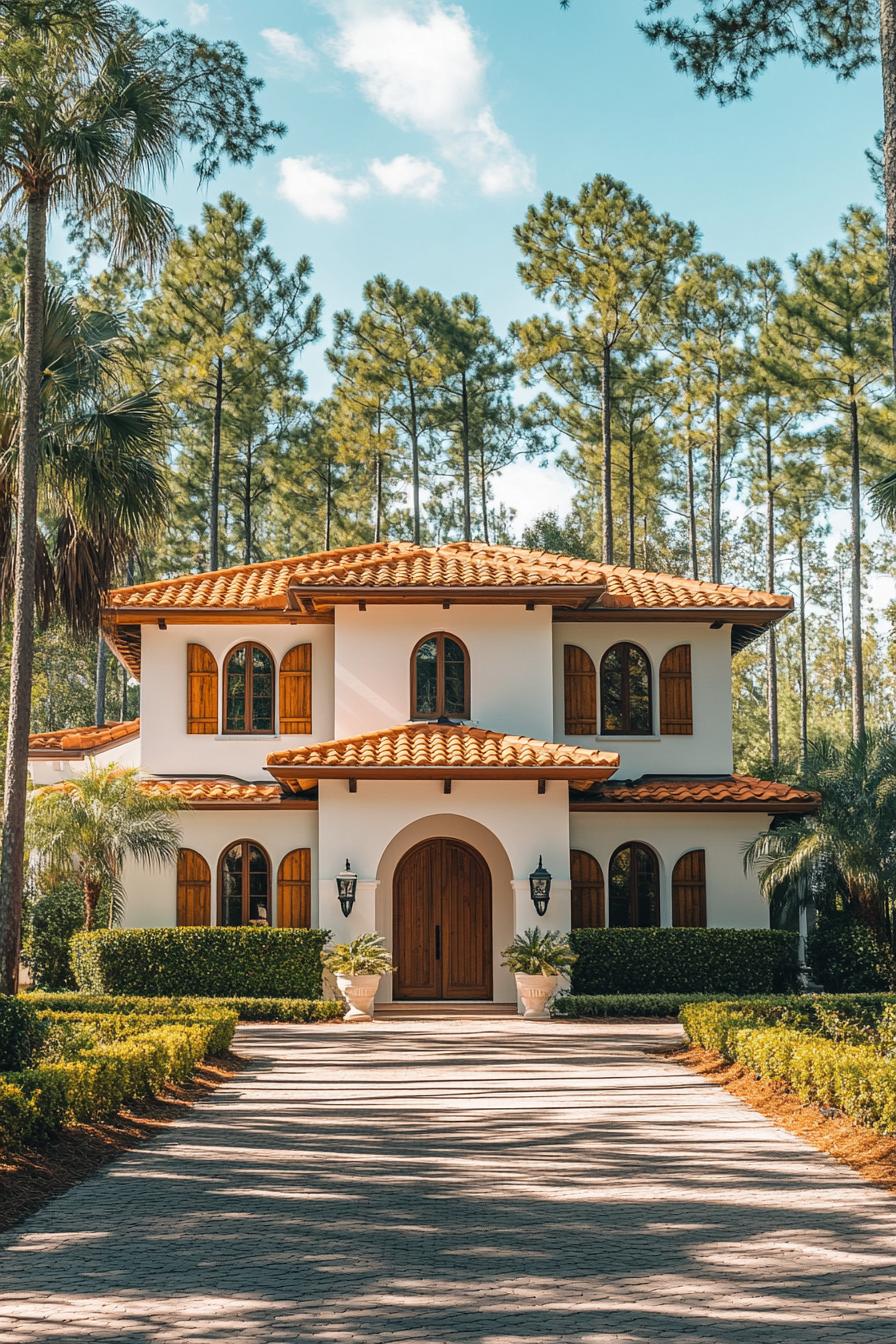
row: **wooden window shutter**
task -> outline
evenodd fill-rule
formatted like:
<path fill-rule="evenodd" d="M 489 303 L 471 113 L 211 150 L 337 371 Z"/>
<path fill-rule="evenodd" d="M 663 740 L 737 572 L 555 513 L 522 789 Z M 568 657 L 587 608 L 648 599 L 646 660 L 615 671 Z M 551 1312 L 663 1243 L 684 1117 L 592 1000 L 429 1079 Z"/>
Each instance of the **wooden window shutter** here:
<path fill-rule="evenodd" d="M 660 735 L 692 735 L 693 729 L 691 666 L 691 645 L 683 644 L 670 649 L 663 657 L 660 668 Z"/>
<path fill-rule="evenodd" d="M 696 849 L 682 855 L 674 866 L 672 877 L 672 925 L 678 927 L 706 928 L 706 889 L 705 850 Z"/>
<path fill-rule="evenodd" d="M 279 865 L 277 885 L 277 926 L 281 928 L 311 928 L 311 851 L 307 848 L 293 850 L 286 854 Z"/>
<path fill-rule="evenodd" d="M 218 672 L 216 660 L 206 647 L 191 642 L 187 647 L 187 734 L 216 734 L 218 729 Z"/>
<path fill-rule="evenodd" d="M 566 736 L 593 735 L 597 733 L 597 699 L 595 666 L 589 655 L 577 646 L 564 644 L 564 678 L 565 732 Z"/>
<path fill-rule="evenodd" d="M 209 865 L 202 855 L 191 849 L 183 848 L 178 851 L 177 872 L 177 926 L 206 926 L 210 924 L 211 893 L 211 877 Z"/>
<path fill-rule="evenodd" d="M 279 681 L 279 730 L 281 734 L 307 734 L 312 732 L 311 706 L 312 702 L 312 647 L 309 642 L 295 646 L 285 654 L 280 664 Z"/>
<path fill-rule="evenodd" d="M 605 906 L 603 875 L 598 861 L 588 852 L 572 849 L 570 856 L 572 888 L 571 903 L 571 928 L 594 928 L 603 927 L 605 922 L 604 910 Z"/>

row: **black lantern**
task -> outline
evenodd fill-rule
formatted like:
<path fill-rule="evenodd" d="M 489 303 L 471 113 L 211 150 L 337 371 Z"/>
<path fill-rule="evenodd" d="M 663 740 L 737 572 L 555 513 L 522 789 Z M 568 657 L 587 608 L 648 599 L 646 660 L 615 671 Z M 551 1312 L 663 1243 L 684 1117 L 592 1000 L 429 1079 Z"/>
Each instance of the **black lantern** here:
<path fill-rule="evenodd" d="M 350 863 L 346 858 L 345 869 L 336 875 L 338 897 L 342 912 L 345 917 L 349 916 L 355 902 L 358 878 L 356 873 L 351 870 Z"/>
<path fill-rule="evenodd" d="M 549 901 L 552 878 L 550 872 L 543 866 L 542 857 L 540 854 L 538 866 L 529 876 L 530 892 L 532 900 L 538 915 L 543 916 L 546 912 Z"/>

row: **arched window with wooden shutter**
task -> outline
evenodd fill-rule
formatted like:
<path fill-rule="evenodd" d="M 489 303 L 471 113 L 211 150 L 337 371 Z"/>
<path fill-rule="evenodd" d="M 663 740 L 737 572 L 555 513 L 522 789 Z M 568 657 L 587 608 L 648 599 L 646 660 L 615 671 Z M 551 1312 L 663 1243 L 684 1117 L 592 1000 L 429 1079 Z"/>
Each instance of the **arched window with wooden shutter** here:
<path fill-rule="evenodd" d="M 283 857 L 279 866 L 277 884 L 277 926 L 281 928 L 311 928 L 311 850 L 306 848 L 292 850 Z"/>
<path fill-rule="evenodd" d="M 663 657 L 660 668 L 660 735 L 691 735 L 693 730 L 692 688 L 691 675 L 691 647 L 688 643 L 672 647 Z"/>
<path fill-rule="evenodd" d="M 564 645 L 564 683 L 565 735 L 570 736 L 595 735 L 597 731 L 597 699 L 595 666 L 588 653 L 576 645 Z"/>
<path fill-rule="evenodd" d="M 705 928 L 707 920 L 706 911 L 706 882 L 705 851 L 697 848 L 682 855 L 674 866 L 672 877 L 672 925 L 678 927 Z"/>
<path fill-rule="evenodd" d="M 178 927 L 208 926 L 210 922 L 211 875 L 209 865 L 202 855 L 190 848 L 182 848 L 178 850 L 177 871 L 177 923 Z"/>
<path fill-rule="evenodd" d="M 216 660 L 209 650 L 202 645 L 191 643 L 187 645 L 187 734 L 216 734 L 218 729 L 218 672 Z"/>
<path fill-rule="evenodd" d="M 286 653 L 280 663 L 279 680 L 279 730 L 281 734 L 309 734 L 312 730 L 312 644 L 305 643 L 295 646 Z"/>
<path fill-rule="evenodd" d="M 570 854 L 571 892 L 571 928 L 599 928 L 604 926 L 605 920 L 604 912 L 605 904 L 603 875 L 598 861 L 587 851 L 572 850 Z"/>

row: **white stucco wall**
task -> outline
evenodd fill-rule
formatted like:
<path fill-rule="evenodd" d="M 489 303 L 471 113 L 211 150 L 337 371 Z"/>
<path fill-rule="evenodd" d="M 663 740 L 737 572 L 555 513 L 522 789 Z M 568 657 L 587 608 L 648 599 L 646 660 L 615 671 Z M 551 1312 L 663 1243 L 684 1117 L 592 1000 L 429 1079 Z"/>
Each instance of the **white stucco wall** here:
<path fill-rule="evenodd" d="M 244 625 L 170 625 L 163 631 L 152 625 L 143 626 L 141 693 L 142 769 L 151 774 L 233 775 L 246 780 L 271 780 L 263 768 L 267 753 L 312 741 L 328 740 L 333 734 L 333 625 L 285 624 Z M 216 658 L 219 670 L 219 712 L 223 688 L 223 659 L 232 647 L 249 639 L 258 642 L 270 651 L 278 668 L 281 657 L 297 643 L 312 643 L 312 733 L 308 735 L 191 735 L 186 732 L 187 644 L 194 642 L 204 645 Z M 278 704 L 275 698 L 275 726 Z"/>
<path fill-rule="evenodd" d="M 743 847 L 770 824 L 771 818 L 762 814 L 715 812 L 571 812 L 570 817 L 570 846 L 590 853 L 600 864 L 606 888 L 609 860 L 618 846 L 634 840 L 650 845 L 659 858 L 662 925 L 671 924 L 671 875 L 675 862 L 687 851 L 700 848 L 706 850 L 707 920 L 708 927 L 769 928 L 769 906 L 759 891 L 756 874 L 744 874 Z"/>
<path fill-rule="evenodd" d="M 279 863 L 285 854 L 295 848 L 310 848 L 312 852 L 312 924 L 316 924 L 316 893 L 318 889 L 317 852 L 317 812 L 309 809 L 274 810 L 221 808 L 188 810 L 178 817 L 182 846 L 198 851 L 208 862 L 212 877 L 211 919 L 214 924 L 217 918 L 217 867 L 222 851 L 243 838 L 255 841 L 266 850 L 271 861 L 274 915 L 276 926 L 276 882 Z M 161 870 L 129 862 L 123 875 L 127 896 L 124 927 L 160 927 L 176 925 L 176 867 L 172 865 Z"/>
<path fill-rule="evenodd" d="M 337 607 L 335 617 L 335 725 L 338 738 L 405 723 L 410 717 L 410 659 L 416 643 L 427 634 L 444 631 L 463 641 L 470 656 L 470 708 L 473 723 L 488 729 L 550 739 L 552 730 L 551 608 L 543 606 L 527 612 L 524 606 L 488 605 L 479 606 L 457 605 L 445 610 L 439 605 L 402 604 L 393 606 Z"/>
<path fill-rule="evenodd" d="M 697 623 L 673 622 L 597 622 L 560 623 L 553 626 L 554 739 L 579 745 L 619 751 L 621 762 L 616 778 L 636 778 L 646 773 L 669 774 L 729 773 L 733 770 L 730 626 L 715 630 Z M 569 737 L 565 735 L 563 653 L 564 644 L 578 645 L 590 655 L 598 676 L 598 728 L 600 724 L 599 678 L 600 660 L 606 650 L 618 641 L 628 641 L 641 647 L 651 663 L 654 723 L 654 737 L 646 738 L 598 735 Z M 691 644 L 693 735 L 659 737 L 658 677 L 661 659 L 668 650 L 681 643 Z"/>

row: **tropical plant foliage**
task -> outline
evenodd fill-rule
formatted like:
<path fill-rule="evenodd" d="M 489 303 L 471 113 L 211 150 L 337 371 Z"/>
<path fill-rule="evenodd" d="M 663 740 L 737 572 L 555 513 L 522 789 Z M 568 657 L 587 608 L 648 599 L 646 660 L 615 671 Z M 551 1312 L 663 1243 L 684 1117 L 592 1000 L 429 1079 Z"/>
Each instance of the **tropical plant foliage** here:
<path fill-rule="evenodd" d="M 502 965 L 515 973 L 552 976 L 564 974 L 569 971 L 577 959 L 566 936 L 558 931 L 530 928 L 514 936 L 514 940 L 502 953 Z"/>
<path fill-rule="evenodd" d="M 391 954 L 387 949 L 382 935 L 371 932 L 359 936 L 348 943 L 332 945 L 322 953 L 322 964 L 330 973 L 350 976 L 359 975 L 380 975 L 392 973 L 396 968 L 392 960 Z"/>

